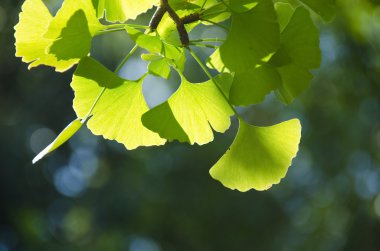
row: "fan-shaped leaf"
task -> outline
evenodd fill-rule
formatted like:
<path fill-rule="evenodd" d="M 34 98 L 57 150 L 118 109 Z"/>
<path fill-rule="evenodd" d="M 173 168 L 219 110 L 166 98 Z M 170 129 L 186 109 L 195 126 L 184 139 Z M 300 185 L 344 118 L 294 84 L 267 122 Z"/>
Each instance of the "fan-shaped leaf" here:
<path fill-rule="evenodd" d="M 27 0 L 23 5 L 23 11 L 20 15 L 20 19 L 18 25 L 16 25 L 16 56 L 22 56 L 24 62 L 31 62 L 30 68 L 40 65 L 46 65 L 55 67 L 57 71 L 65 71 L 89 53 L 91 45 L 91 41 L 96 32 L 103 28 L 97 19 L 91 0 L 66 0 L 54 18 L 53 18 L 44 4 L 41 0 Z M 39 15 L 34 15 L 37 11 Z"/>
<path fill-rule="evenodd" d="M 286 103 L 292 102 L 309 84 L 313 76 L 309 70 L 319 67 L 321 59 L 321 54 L 319 46 L 319 33 L 312 20 L 308 11 L 302 7 L 298 7 L 295 11 L 287 26 L 286 26 L 281 35 L 281 49 L 270 59 L 270 64 L 276 66 L 282 78 L 282 84 L 280 88 L 280 92 L 283 99 Z"/>
<path fill-rule="evenodd" d="M 281 85 L 281 78 L 278 72 L 274 67 L 265 64 L 260 66 L 253 68 L 248 71 L 244 72 L 239 72 L 235 74 L 232 86 L 231 85 L 230 98 L 231 102 L 235 105 L 247 106 L 248 105 L 260 103 L 264 100 L 265 96 L 269 94 L 272 91 L 278 89 Z"/>
<path fill-rule="evenodd" d="M 134 149 L 140 146 L 162 145 L 166 141 L 160 138 L 157 134 L 150 131 L 143 126 L 141 122 L 141 115 L 148 111 L 148 107 L 144 99 L 142 92 L 142 79 L 135 81 L 124 80 L 113 73 L 91 58 L 83 58 L 74 74 L 73 80 L 71 85 L 75 92 L 75 95 L 73 107 L 79 118 L 85 117 L 99 95 L 100 97 L 92 112 L 87 124 L 89 129 L 96 135 L 102 135 L 107 139 L 115 140 L 125 145 L 127 149 Z"/>
<path fill-rule="evenodd" d="M 260 63 L 277 50 L 280 44 L 280 31 L 274 6 L 272 1 L 262 0 L 252 9 L 243 13 L 232 13 L 232 22 L 230 30 L 225 43 L 211 56 L 209 64 L 221 72 L 222 71 L 226 71 L 226 69 L 232 72 L 242 72 L 246 71 Z"/>
<path fill-rule="evenodd" d="M 211 169 L 210 173 L 213 178 L 220 181 L 223 185 L 231 189 L 236 189 L 243 192 L 253 189 L 259 190 L 259 191 L 268 189 L 274 184 L 278 184 L 282 178 L 286 175 L 288 169 L 297 153 L 301 135 L 301 126 L 299 120 L 294 119 L 273 126 L 263 127 L 251 126 L 240 120 L 240 127 L 237 135 L 229 150 L 223 156 Z"/>
<path fill-rule="evenodd" d="M 229 105 L 213 82 L 210 80 L 206 82 L 195 84 L 188 82 L 182 75 L 182 82 L 179 88 L 167 101 L 144 114 L 142 118 L 142 122 L 147 128 L 160 134 L 160 136 L 169 140 L 177 140 L 181 142 L 185 141 L 192 144 L 196 143 L 200 145 L 205 144 L 213 140 L 213 133 L 211 127 L 218 132 L 224 132 L 230 127 L 230 117 L 233 113 Z M 228 74 L 222 74 L 216 80 L 228 94 L 229 87 L 232 81 L 232 76 Z"/>

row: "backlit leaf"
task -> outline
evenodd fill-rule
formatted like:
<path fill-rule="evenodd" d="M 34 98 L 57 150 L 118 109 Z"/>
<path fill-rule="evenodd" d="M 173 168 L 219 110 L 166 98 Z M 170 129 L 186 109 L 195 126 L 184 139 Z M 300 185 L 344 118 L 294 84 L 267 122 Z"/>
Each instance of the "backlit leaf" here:
<path fill-rule="evenodd" d="M 276 66 L 282 78 L 282 83 L 280 89 L 281 96 L 286 103 L 293 102 L 294 98 L 301 94 L 304 89 L 308 86 L 313 76 L 309 70 L 319 67 L 321 59 L 321 54 L 319 46 L 319 33 L 312 20 L 308 11 L 302 7 L 298 7 L 295 11 L 291 19 L 281 35 L 281 48 L 271 59 L 270 64 Z"/>
<path fill-rule="evenodd" d="M 151 61 L 148 66 L 148 70 L 151 74 L 162 77 L 162 78 L 167 79 L 171 76 L 170 75 L 171 70 L 166 58 L 159 58 L 161 59 Z"/>
<path fill-rule="evenodd" d="M 57 71 L 63 72 L 70 68 L 82 58 L 88 54 L 90 50 L 92 37 L 98 31 L 104 27 L 97 20 L 91 0 L 65 0 L 57 15 L 53 18 L 44 4 L 41 0 L 26 0 L 22 8 L 19 23 L 15 26 L 16 50 L 16 56 L 23 57 L 23 61 L 31 63 L 29 68 L 35 67 L 41 64 L 55 67 Z"/>
<path fill-rule="evenodd" d="M 337 0 L 299 0 L 309 7 L 318 14 L 326 21 L 330 21 L 334 18 L 335 14 L 335 1 Z"/>
<path fill-rule="evenodd" d="M 275 5 L 276 12 L 278 17 L 278 21 L 280 26 L 281 33 L 284 29 L 288 24 L 294 12 L 294 9 L 291 4 L 287 3 L 277 2 Z"/>
<path fill-rule="evenodd" d="M 230 148 L 215 165 L 211 168 L 210 173 L 213 178 L 219 181 L 228 188 L 232 189 L 236 189 L 243 192 L 253 189 L 261 191 L 268 189 L 274 184 L 278 184 L 283 177 L 285 177 L 292 160 L 297 154 L 301 135 L 301 126 L 299 120 L 293 119 L 273 126 L 265 127 L 259 127 L 246 124 L 244 121 L 240 120 L 240 126 L 236 137 Z"/>
<path fill-rule="evenodd" d="M 26 0 L 22 6 L 22 11 L 19 16 L 19 23 L 15 26 L 16 52 L 16 57 L 22 57 L 23 62 L 30 63 L 29 68 L 39 65 L 38 59 L 42 57 L 47 57 L 51 64 L 56 65 L 58 70 L 66 69 L 70 66 L 70 62 L 67 67 L 67 62 L 65 62 L 58 64 L 57 60 L 52 56 L 45 55 L 45 49 L 51 42 L 43 36 L 47 30 L 49 24 L 53 18 L 46 6 L 41 0 Z M 38 12 L 38 16 L 34 15 Z"/>
<path fill-rule="evenodd" d="M 93 110 L 87 124 L 89 129 L 96 135 L 102 135 L 105 139 L 115 140 L 125 145 L 126 149 L 134 149 L 140 146 L 162 145 L 166 142 L 156 134 L 147 129 L 142 125 L 141 118 L 142 114 L 148 111 L 148 107 L 144 99 L 142 92 L 142 79 L 135 81 L 124 80 L 104 67 L 93 59 L 89 58 L 83 58 L 74 74 L 71 85 L 75 92 L 73 107 L 79 118 L 85 117 L 99 95 L 103 92 L 99 100 Z"/>
<path fill-rule="evenodd" d="M 242 13 L 233 13 L 231 27 L 225 43 L 211 56 L 209 64 L 221 72 L 227 70 L 234 72 L 240 71 L 242 72 L 246 71 L 260 63 L 277 50 L 280 44 L 280 31 L 273 3 L 273 1 L 261 0 L 258 5 L 249 11 Z"/>
<path fill-rule="evenodd" d="M 77 119 L 72 122 L 58 135 L 54 141 L 50 144 L 35 157 L 32 162 L 34 164 L 40 160 L 48 154 L 52 152 L 58 148 L 62 145 L 68 140 L 81 128 L 83 124 L 82 120 L 78 119 Z"/>
<path fill-rule="evenodd" d="M 277 70 L 273 67 L 266 65 L 262 65 L 257 67 L 253 68 L 248 71 L 235 73 L 233 82 L 230 93 L 230 99 L 233 104 L 243 106 L 260 103 L 264 100 L 265 96 L 274 90 L 278 89 L 281 85 L 281 78 Z"/>
<path fill-rule="evenodd" d="M 147 128 L 160 134 L 160 136 L 169 140 L 177 140 L 181 142 L 188 142 L 192 144 L 196 143 L 200 145 L 205 144 L 213 140 L 213 133 L 212 128 L 218 132 L 224 132 L 230 127 L 230 117 L 233 113 L 229 105 L 221 94 L 219 90 L 211 80 L 206 82 L 194 84 L 189 82 L 182 76 L 182 82 L 179 88 L 167 101 L 144 114 L 142 118 L 142 122 Z M 218 83 L 228 92 L 232 79 L 231 75 L 227 74 L 222 74 L 217 79 Z"/>
<path fill-rule="evenodd" d="M 132 39 L 136 42 L 137 45 L 153 54 L 163 57 L 167 59 L 166 63 L 173 66 L 178 69 L 182 71 L 184 70 L 185 60 L 186 62 L 186 57 L 184 49 L 178 46 L 173 45 L 166 42 L 162 40 L 160 36 L 155 32 L 148 34 L 143 33 L 139 30 L 133 28 L 127 27 L 126 29 L 130 35 Z"/>
<path fill-rule="evenodd" d="M 229 5 L 232 11 L 235 12 L 241 13 L 242 12 L 246 12 L 250 10 L 256 6 L 258 4 L 259 0 L 230 0 Z"/>
<path fill-rule="evenodd" d="M 134 19 L 140 14 L 145 12 L 151 8 L 160 1 L 156 0 L 137 0 L 139 1 L 133 0 L 96 0 L 98 5 L 97 9 L 99 18 L 105 16 L 108 21 L 113 22 L 123 22 L 130 19 Z"/>
<path fill-rule="evenodd" d="M 46 53 L 54 55 L 58 61 L 67 61 L 72 63 L 72 65 L 78 63 L 80 59 L 88 55 L 90 51 L 92 38 L 97 32 L 104 28 L 97 19 L 95 10 L 91 0 L 65 0 L 61 8 L 51 22 L 44 36 L 52 41 L 51 42 L 46 49 Z M 40 63 L 48 65 L 49 62 L 47 62 L 42 58 Z"/>

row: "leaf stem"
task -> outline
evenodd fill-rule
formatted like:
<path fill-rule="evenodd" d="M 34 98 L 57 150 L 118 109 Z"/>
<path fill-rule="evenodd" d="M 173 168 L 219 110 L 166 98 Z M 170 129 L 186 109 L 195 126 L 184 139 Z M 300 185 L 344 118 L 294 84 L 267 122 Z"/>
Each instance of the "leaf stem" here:
<path fill-rule="evenodd" d="M 227 31 L 229 31 L 229 28 L 219 23 L 209 20 L 205 19 L 203 17 L 199 20 L 210 23 L 223 29 Z"/>
<path fill-rule="evenodd" d="M 151 19 L 149 26 L 151 31 L 155 31 L 162 20 L 163 16 L 167 13 L 168 13 L 169 17 L 173 20 L 176 25 L 176 28 L 183 46 L 187 46 L 189 43 L 189 36 L 187 31 L 185 25 L 188 24 L 199 21 L 200 19 L 200 14 L 199 12 L 190 14 L 181 18 L 171 6 L 169 3 L 169 0 L 160 0 L 160 6 L 159 6 Z"/>
<path fill-rule="evenodd" d="M 135 28 L 145 29 L 149 29 L 150 27 L 148 26 L 136 24 L 124 23 L 122 24 L 116 24 L 106 25 L 105 27 L 108 29 L 114 29 L 121 28 L 123 29 L 127 26 Z"/>
<path fill-rule="evenodd" d="M 204 18 L 208 16 L 215 16 L 226 12 L 230 12 L 229 11 L 225 9 L 223 10 L 217 11 L 208 13 L 204 13 L 204 10 L 202 14 L 201 12 L 201 18 Z"/>
<path fill-rule="evenodd" d="M 204 0 L 203 4 L 202 4 L 201 8 L 202 10 L 205 6 L 208 0 Z"/>
<path fill-rule="evenodd" d="M 106 89 L 106 87 L 103 87 L 102 89 L 95 100 L 90 109 L 86 115 L 82 120 L 81 118 L 81 122 L 84 123 L 90 118 L 95 107 L 104 93 Z M 124 58 L 120 64 L 118 66 L 114 72 L 116 73 L 114 74 L 118 74 L 122 68 L 128 60 L 132 55 L 138 48 L 137 43 Z"/>
<path fill-rule="evenodd" d="M 207 44 L 198 43 L 190 41 L 189 45 L 193 46 L 202 47 L 216 49 L 220 46 L 215 45 Z"/>
<path fill-rule="evenodd" d="M 225 39 L 215 38 L 200 38 L 202 39 L 190 40 L 190 42 L 225 42 Z"/>
<path fill-rule="evenodd" d="M 149 29 L 149 26 L 138 25 L 132 24 L 114 24 L 105 26 L 106 28 L 106 29 L 98 31 L 95 35 L 96 36 L 106 34 L 113 32 L 121 31 L 125 31 L 126 26 L 127 27 L 130 27 L 140 29 Z"/>
<path fill-rule="evenodd" d="M 121 31 L 125 31 L 125 28 L 114 28 L 105 30 L 98 31 L 95 35 L 95 36 L 102 35 L 114 32 Z"/>
<path fill-rule="evenodd" d="M 136 44 L 124 58 L 122 61 L 115 70 L 116 75 L 117 74 L 119 73 L 121 69 L 129 59 L 132 55 L 138 48 L 138 45 Z"/>
<path fill-rule="evenodd" d="M 199 58 L 196 54 L 191 48 L 187 47 L 186 47 L 189 52 L 193 58 L 194 58 L 205 73 L 208 77 L 214 84 L 216 86 L 220 93 L 229 105 L 232 110 L 238 119 L 240 116 L 236 109 L 235 108 L 230 102 L 228 98 L 223 91 L 219 85 L 209 71 L 205 65 Z"/>

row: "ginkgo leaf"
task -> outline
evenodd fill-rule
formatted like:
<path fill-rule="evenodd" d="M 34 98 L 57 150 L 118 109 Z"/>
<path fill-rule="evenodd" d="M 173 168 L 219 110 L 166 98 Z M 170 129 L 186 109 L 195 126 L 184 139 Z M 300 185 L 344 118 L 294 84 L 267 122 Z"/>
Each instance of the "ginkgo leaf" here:
<path fill-rule="evenodd" d="M 169 15 L 167 12 L 163 17 L 157 28 L 157 32 L 160 36 L 162 40 L 169 44 L 176 46 L 182 46 L 176 24 Z M 174 6 L 173 8 L 179 16 L 180 18 L 198 11 L 198 6 L 191 4 L 185 4 L 182 2 L 177 6 L 179 7 Z M 200 22 L 193 22 L 191 23 L 186 25 L 185 27 L 188 33 L 190 33 L 196 26 L 200 24 Z"/>
<path fill-rule="evenodd" d="M 166 41 L 161 40 L 161 38 L 156 32 L 148 34 L 146 34 L 136 29 L 129 27 L 125 28 L 130 35 L 130 36 L 136 43 L 140 47 L 148 51 L 153 54 L 163 57 L 167 59 L 165 63 L 169 64 L 182 71 L 184 70 L 186 58 L 185 52 L 183 48 L 170 44 L 166 43 Z"/>
<path fill-rule="evenodd" d="M 242 13 L 242 12 L 246 12 L 250 10 L 256 6 L 258 4 L 259 0 L 232 0 L 229 2 L 229 6 L 233 12 Z"/>
<path fill-rule="evenodd" d="M 97 3 L 97 8 L 98 18 L 102 18 L 104 15 L 107 21 L 114 22 L 124 22 L 130 19 L 134 19 L 140 14 L 145 12 L 151 8 L 159 2 L 158 0 L 138 0 L 140 1 L 132 0 L 94 0 L 95 3 Z"/>
<path fill-rule="evenodd" d="M 323 18 L 326 22 L 330 21 L 334 18 L 336 10 L 335 9 L 335 4 L 336 0 L 299 0 L 309 7 Z"/>
<path fill-rule="evenodd" d="M 43 36 L 51 40 L 51 42 L 46 49 L 46 53 L 54 55 L 58 61 L 68 61 L 72 63 L 72 65 L 78 63 L 80 59 L 88 55 L 90 51 L 93 36 L 99 31 L 105 27 L 100 23 L 96 16 L 96 12 L 91 0 L 65 0 L 56 15 L 51 22 L 46 33 Z M 41 58 L 40 63 L 49 65 L 47 61 L 46 63 L 43 58 Z"/>
<path fill-rule="evenodd" d="M 215 68 L 221 72 L 226 70 L 225 68 L 232 72 L 242 71 L 243 72 L 248 70 L 256 65 L 261 63 L 267 57 L 274 53 L 278 48 L 280 44 L 280 31 L 273 2 L 265 0 L 261 0 L 254 8 L 246 12 L 240 13 L 232 13 L 232 21 L 229 33 L 224 44 L 222 44 L 218 50 L 217 49 L 211 57 L 208 64 Z"/>
<path fill-rule="evenodd" d="M 72 64 L 76 64 L 81 58 L 85 56 L 90 52 L 91 46 L 92 36 L 88 28 L 86 16 L 82 10 L 77 10 L 70 18 L 67 22 L 66 27 L 62 29 L 61 34 L 49 45 L 47 49 L 47 53 L 54 55 L 58 61 L 62 61 L 66 60 Z M 43 60 L 40 61 L 43 62 Z"/>
<path fill-rule="evenodd" d="M 212 25 L 215 23 L 219 23 L 224 21 L 230 18 L 231 17 L 231 13 L 226 5 L 222 4 L 217 4 L 217 2 L 213 1 L 207 1 L 205 6 L 205 10 L 203 11 L 201 16 L 202 20 L 208 20 L 201 23 L 208 25 Z M 207 22 L 207 21 L 211 21 L 212 22 Z"/>
<path fill-rule="evenodd" d="M 49 24 L 53 18 L 46 6 L 41 0 L 26 0 L 22 6 L 22 11 L 19 16 L 19 23 L 15 26 L 16 52 L 16 57 L 22 57 L 22 62 L 31 63 L 28 68 L 30 69 L 38 65 L 38 59 L 42 57 L 46 57 L 46 61 L 50 61 L 49 65 L 56 65 L 58 70 L 64 70 L 71 65 L 66 62 L 58 63 L 54 57 L 50 55 L 45 55 L 45 50 L 51 41 L 43 37 L 43 36 L 47 30 Z M 34 15 L 38 12 L 38 16 Z"/>
<path fill-rule="evenodd" d="M 141 58 L 146 61 L 149 61 L 148 68 L 148 72 L 151 74 L 167 79 L 169 79 L 171 72 L 170 64 L 168 63 L 168 59 L 164 57 L 154 54 L 143 54 L 142 53 Z"/>
<path fill-rule="evenodd" d="M 82 10 L 86 18 L 87 22 L 88 29 L 91 35 L 93 35 L 98 31 L 104 28 L 104 27 L 99 21 L 96 15 L 96 11 L 92 2 L 92 0 L 65 0 L 54 18 L 51 22 L 45 34 L 45 37 L 51 39 L 55 39 L 59 38 L 61 34 L 63 29 L 67 26 L 67 24 L 70 19 L 77 11 Z M 75 40 L 75 37 L 70 38 Z"/>
<path fill-rule="evenodd" d="M 278 89 L 281 85 L 281 79 L 280 75 L 277 70 L 273 67 L 266 65 L 261 65 L 242 73 L 238 72 L 235 74 L 232 86 L 231 85 L 230 98 L 231 102 L 235 105 L 245 106 L 253 104 L 261 103 L 264 99 L 267 94 L 274 90 Z"/>
<path fill-rule="evenodd" d="M 163 48 L 163 43 L 160 38 L 158 34 L 155 32 L 151 32 L 153 33 L 146 34 L 136 29 L 126 26 L 126 30 L 135 43 L 140 47 L 152 53 L 161 53 Z"/>
<path fill-rule="evenodd" d="M 310 16 L 309 12 L 303 7 L 298 7 L 295 11 L 287 26 L 284 29 L 281 35 L 281 47 L 277 53 L 270 59 L 270 64 L 277 67 L 277 69 L 281 76 L 282 82 L 280 89 L 281 96 L 286 103 L 291 103 L 309 84 L 313 76 L 310 72 L 310 70 L 319 67 L 321 60 L 321 54 L 319 46 L 319 33 Z"/>
<path fill-rule="evenodd" d="M 171 71 L 171 70 L 166 58 L 161 58 L 157 60 L 152 60 L 148 65 L 148 72 L 156 76 L 157 76 L 161 77 L 165 79 L 169 79 Z"/>
<path fill-rule="evenodd" d="M 23 62 L 31 62 L 29 68 L 35 67 L 42 64 L 55 67 L 57 71 L 62 72 L 70 68 L 89 53 L 93 35 L 99 30 L 103 28 L 97 19 L 95 13 L 91 0 L 65 0 L 57 15 L 53 18 L 44 4 L 41 0 L 26 0 L 22 8 L 19 23 L 15 26 L 16 50 L 16 56 L 23 57 Z M 39 12 L 38 16 L 34 14 Z"/>
<path fill-rule="evenodd" d="M 32 160 L 33 164 L 34 164 L 40 160 L 44 157 L 58 148 L 62 145 L 68 140 L 82 127 L 83 123 L 84 122 L 80 119 L 76 119 L 70 123 L 56 138 L 56 139 L 43 150 Z"/>
<path fill-rule="evenodd" d="M 261 191 L 268 189 L 273 185 L 279 183 L 282 178 L 284 178 L 293 158 L 297 155 L 301 134 L 301 126 L 299 120 L 293 119 L 273 126 L 265 127 L 259 127 L 250 125 L 239 119 L 240 126 L 236 137 L 230 148 L 214 166 L 210 169 L 210 173 L 213 178 L 219 181 L 228 188 L 232 189 L 236 189 L 243 192 L 253 189 Z"/>
<path fill-rule="evenodd" d="M 275 4 L 275 9 L 277 14 L 278 20 L 278 24 L 279 22 L 281 33 L 284 29 L 288 24 L 294 12 L 294 9 L 291 4 L 288 3 L 278 2 L 276 3 Z"/>
<path fill-rule="evenodd" d="M 205 144 L 213 140 L 213 135 L 212 128 L 218 132 L 225 132 L 230 126 L 230 117 L 233 113 L 231 108 L 212 80 L 206 82 L 194 84 L 187 81 L 182 75 L 182 82 L 179 88 L 167 101 L 151 110 L 142 116 L 142 123 L 149 129 L 158 133 L 160 136 L 169 140 L 177 140 L 181 142 L 188 142 L 192 144 L 196 143 L 200 145 Z M 215 79 L 225 91 L 227 94 L 233 77 L 229 74 L 222 74 Z"/>
<path fill-rule="evenodd" d="M 125 145 L 127 149 L 134 149 L 140 146 L 162 145 L 166 142 L 159 135 L 147 129 L 142 125 L 141 116 L 149 110 L 142 93 L 142 79 L 135 81 L 124 80 L 104 67 L 93 59 L 86 57 L 81 60 L 74 75 L 71 85 L 75 92 L 75 96 L 73 104 L 74 110 L 79 118 L 85 117 L 98 98 L 98 101 L 94 107 L 87 124 L 88 128 L 96 135 L 102 135 L 105 139 L 115 140 Z"/>

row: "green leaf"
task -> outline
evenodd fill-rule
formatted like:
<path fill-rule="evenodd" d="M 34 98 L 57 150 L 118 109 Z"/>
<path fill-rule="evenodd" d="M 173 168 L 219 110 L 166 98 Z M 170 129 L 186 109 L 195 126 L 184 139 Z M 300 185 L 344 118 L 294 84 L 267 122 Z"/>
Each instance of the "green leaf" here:
<path fill-rule="evenodd" d="M 97 98 L 100 97 L 93 110 L 87 124 L 89 129 L 96 135 L 102 135 L 105 139 L 115 140 L 125 145 L 126 149 L 134 149 L 140 146 L 163 145 L 166 141 L 160 138 L 157 134 L 150 131 L 143 126 L 141 120 L 141 116 L 149 110 L 142 93 L 142 79 L 135 81 L 125 80 L 119 77 L 91 58 L 83 58 L 80 62 L 73 78 L 71 85 L 75 92 L 75 96 L 73 106 L 76 113 L 79 118 L 85 117 Z"/>
<path fill-rule="evenodd" d="M 216 164 L 210 169 L 210 173 L 213 178 L 219 181 L 228 188 L 232 189 L 236 189 L 243 192 L 253 189 L 261 191 L 268 189 L 274 184 L 278 184 L 282 178 L 284 178 L 293 158 L 297 155 L 301 134 L 301 126 L 299 120 L 294 119 L 273 126 L 263 127 L 252 126 L 239 119 L 240 126 L 236 137 L 230 148 Z"/>
<path fill-rule="evenodd" d="M 179 36 L 176 24 L 168 14 L 167 12 L 163 17 L 160 23 L 157 28 L 157 32 L 160 36 L 162 40 L 169 44 L 176 46 L 182 46 Z M 198 10 L 196 5 L 187 5 L 183 6 L 183 3 L 181 3 L 180 8 L 175 8 L 176 13 L 181 17 L 191 14 L 197 11 Z M 196 22 L 185 25 L 185 26 L 188 33 L 198 25 L 201 23 L 199 22 Z M 187 6 L 187 8 L 184 7 Z"/>
<path fill-rule="evenodd" d="M 207 1 L 207 3 L 211 3 L 214 2 L 214 3 L 210 5 L 206 4 L 205 9 L 202 14 L 202 19 L 211 21 L 215 23 L 219 23 L 224 21 L 230 18 L 231 17 L 231 13 L 227 6 L 223 4 L 216 4 L 215 1 Z M 202 22 L 202 24 L 207 25 L 213 25 L 212 23 L 208 22 Z"/>
<path fill-rule="evenodd" d="M 335 16 L 336 9 L 335 5 L 335 1 L 337 0 L 299 0 L 309 7 L 318 14 L 327 22 L 331 21 Z"/>
<path fill-rule="evenodd" d="M 132 40 L 140 47 L 152 53 L 161 53 L 163 48 L 163 43 L 160 38 L 158 34 L 155 32 L 151 32 L 153 33 L 146 34 L 136 29 L 127 26 L 126 29 Z"/>
<path fill-rule="evenodd" d="M 225 43 L 212 55 L 208 64 L 220 71 L 243 72 L 248 70 L 258 64 L 260 64 L 269 56 L 277 50 L 280 44 L 280 32 L 276 14 L 273 3 L 272 1 L 265 0 L 261 0 L 258 5 L 249 11 L 242 13 L 233 13 L 231 27 Z"/>
<path fill-rule="evenodd" d="M 264 99 L 267 94 L 274 90 L 278 89 L 281 85 L 281 78 L 279 74 L 274 67 L 266 65 L 262 65 L 245 72 L 241 73 L 239 72 L 235 74 L 234 80 L 231 89 L 230 94 L 230 98 L 231 102 L 235 105 L 247 106 L 248 105 L 261 103 Z"/>
<path fill-rule="evenodd" d="M 62 145 L 68 140 L 82 127 L 83 123 L 81 119 L 77 119 L 72 122 L 58 135 L 54 141 L 50 144 L 35 157 L 32 162 L 34 164 L 40 160 L 48 154 L 52 152 L 58 148 Z"/>
<path fill-rule="evenodd" d="M 210 80 L 206 82 L 196 84 L 188 82 L 182 75 L 182 82 L 179 88 L 167 101 L 151 110 L 142 116 L 142 123 L 149 129 L 158 133 L 160 136 L 169 140 L 177 140 L 181 142 L 188 142 L 192 144 L 196 143 L 200 145 L 213 141 L 213 135 L 212 128 L 218 132 L 224 132 L 230 127 L 230 116 L 234 113 L 229 105 L 213 82 Z M 232 80 L 231 74 L 223 74 L 218 76 L 216 80 L 227 93 Z"/>
<path fill-rule="evenodd" d="M 156 33 L 146 34 L 136 29 L 129 27 L 125 28 L 129 34 L 139 47 L 145 49 L 150 53 L 158 55 L 167 59 L 166 63 L 182 71 L 184 70 L 186 58 L 185 52 L 183 48 L 170 44 L 165 41 L 162 41 L 161 37 Z M 168 67 L 162 66 L 165 67 L 166 72 Z"/>
<path fill-rule="evenodd" d="M 98 13 L 98 18 L 102 18 L 104 15 L 107 21 L 114 22 L 124 22 L 130 19 L 134 19 L 140 14 L 145 12 L 151 8 L 159 2 L 158 0 L 138 0 L 140 1 L 132 0 L 97 0 L 98 8 L 97 7 Z"/>
<path fill-rule="evenodd" d="M 284 101 L 287 103 L 291 103 L 309 84 L 313 76 L 310 72 L 310 70 L 319 67 L 321 60 L 321 54 L 319 46 L 319 33 L 312 20 L 308 11 L 303 7 L 298 7 L 295 11 L 291 19 L 281 35 L 281 49 L 270 59 L 270 64 L 277 67 L 282 79 L 282 84 L 280 88 L 280 92 Z"/>
<path fill-rule="evenodd" d="M 277 2 L 275 5 L 276 13 L 277 11 L 278 20 L 280 27 L 281 33 L 284 29 L 288 24 L 294 12 L 294 9 L 291 4 L 287 3 Z"/>
<path fill-rule="evenodd" d="M 256 6 L 258 4 L 259 0 L 231 0 L 230 3 L 230 7 L 233 12 L 241 13 L 246 12 L 250 10 Z"/>
<path fill-rule="evenodd" d="M 166 58 L 159 58 L 161 59 L 151 61 L 148 66 L 148 72 L 154 75 L 161 77 L 165 79 L 169 79 L 170 76 L 171 70 Z"/>
<path fill-rule="evenodd" d="M 85 56 L 90 52 L 91 46 L 92 36 L 88 28 L 86 16 L 82 10 L 77 10 L 74 14 L 68 21 L 66 27 L 62 29 L 60 36 L 54 40 L 55 41 L 48 46 L 48 53 L 54 55 L 58 61 L 66 60 L 72 63 L 72 64 L 76 64 L 81 58 Z"/>
<path fill-rule="evenodd" d="M 70 19 L 77 11 L 82 10 L 85 15 L 87 22 L 88 28 L 91 35 L 95 35 L 97 31 L 103 29 L 104 27 L 99 21 L 96 15 L 96 11 L 91 0 L 65 0 L 54 18 L 51 22 L 45 35 L 45 37 L 51 39 L 55 39 L 59 38 L 61 34 L 63 29 L 67 26 L 67 24 Z M 75 37 L 71 37 L 70 39 L 75 39 Z"/>
<path fill-rule="evenodd" d="M 30 69 L 39 65 L 39 59 L 44 56 L 46 61 L 50 61 L 50 65 L 56 65 L 58 71 L 63 71 L 70 67 L 70 62 L 67 67 L 67 62 L 58 63 L 56 59 L 51 55 L 45 55 L 45 49 L 50 44 L 50 40 L 43 37 L 49 24 L 53 18 L 46 6 L 41 0 L 26 0 L 22 6 L 22 11 L 19 16 L 19 23 L 15 26 L 16 52 L 16 57 L 22 57 L 22 62 L 30 63 L 29 68 Z M 35 16 L 37 12 L 39 16 Z"/>
<path fill-rule="evenodd" d="M 57 58 L 58 62 L 63 61 L 68 61 L 73 65 L 79 62 L 80 59 L 88 55 L 90 51 L 93 36 L 99 31 L 105 27 L 100 23 L 96 16 L 96 12 L 91 0 L 65 0 L 62 6 L 53 19 L 50 24 L 47 31 L 44 36 L 52 41 L 47 47 L 46 52 L 53 55 Z M 42 57 L 41 63 L 49 65 L 49 62 L 45 62 Z"/>
<path fill-rule="evenodd" d="M 96 18 L 95 12 L 91 0 L 65 0 L 57 15 L 53 18 L 44 4 L 41 0 L 26 0 L 22 8 L 19 23 L 15 26 L 16 50 L 16 56 L 23 57 L 24 62 L 31 63 L 29 68 L 35 67 L 42 64 L 54 67 L 60 72 L 66 71 L 79 61 L 81 57 L 85 56 L 89 53 L 91 44 L 92 36 L 103 27 Z"/>

